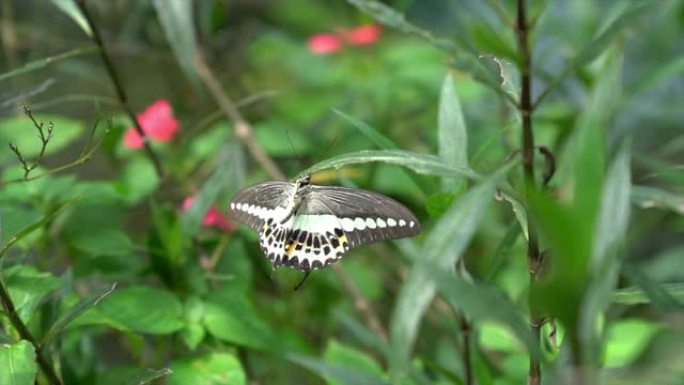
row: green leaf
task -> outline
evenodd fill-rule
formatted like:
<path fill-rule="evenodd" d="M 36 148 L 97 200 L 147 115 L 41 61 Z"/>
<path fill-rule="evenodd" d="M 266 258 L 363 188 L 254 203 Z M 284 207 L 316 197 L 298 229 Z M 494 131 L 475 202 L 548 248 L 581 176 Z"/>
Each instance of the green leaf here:
<path fill-rule="evenodd" d="M 454 86 L 452 75 L 448 73 L 443 82 L 439 106 L 438 127 L 438 133 L 439 155 L 446 164 L 457 169 L 468 169 L 468 144 L 467 131 L 460 102 Z M 448 190 L 454 187 L 455 180 L 443 180 L 443 189 Z"/>
<path fill-rule="evenodd" d="M 213 353 L 191 359 L 173 361 L 170 367 L 173 374 L 168 378 L 168 385 L 185 385 L 189 384 L 198 385 L 247 385 L 247 378 L 240 362 L 234 355 L 220 352 Z"/>
<path fill-rule="evenodd" d="M 390 351 L 388 344 L 378 336 L 378 335 L 363 324 L 355 320 L 355 319 L 340 311 L 336 313 L 342 325 L 361 342 L 367 346 L 373 348 L 385 357 L 389 357 Z"/>
<path fill-rule="evenodd" d="M 490 177 L 466 193 L 445 213 L 425 240 L 424 246 L 420 254 L 421 258 L 417 260 L 400 290 L 395 308 L 393 312 L 391 324 L 390 337 L 392 352 L 391 368 L 394 376 L 401 376 L 401 371 L 408 367 L 410 350 L 417 335 L 421 318 L 434 297 L 436 286 L 429 273 L 425 267 L 431 265 L 446 271 L 451 271 L 470 241 L 484 215 L 487 206 L 493 199 L 495 184 L 510 167 L 506 168 Z"/>
<path fill-rule="evenodd" d="M 655 307 L 662 311 L 668 312 L 673 311 L 681 311 L 684 307 L 684 300 L 677 300 L 657 282 L 651 279 L 646 275 L 642 273 L 637 269 L 628 264 L 622 266 L 622 271 L 626 276 L 630 282 L 640 287 L 653 305 Z"/>
<path fill-rule="evenodd" d="M 139 156 L 132 159 L 127 163 L 125 168 L 121 174 L 119 183 L 119 187 L 125 196 L 128 203 L 133 204 L 137 203 L 146 198 L 155 191 L 159 184 L 159 178 L 151 161 L 146 157 Z"/>
<path fill-rule="evenodd" d="M 289 360 L 326 378 L 333 379 L 339 383 L 343 384 L 366 385 L 386 385 L 386 382 L 376 376 L 358 371 L 343 365 L 331 364 L 319 359 L 293 354 L 288 355 Z"/>
<path fill-rule="evenodd" d="M 81 232 L 76 234 L 70 238 L 71 243 L 79 250 L 94 256 L 108 255 L 119 256 L 128 256 L 133 253 L 135 246 L 127 234 L 119 229 L 100 229 L 99 231 L 95 230 L 88 232 Z"/>
<path fill-rule="evenodd" d="M 51 0 L 52 3 L 75 22 L 88 36 L 92 36 L 92 31 L 87 21 L 84 16 L 79 9 L 74 0 Z"/>
<path fill-rule="evenodd" d="M 205 304 L 203 322 L 208 332 L 220 340 L 256 349 L 269 351 L 283 349 L 285 346 L 256 312 L 251 303 L 241 298 L 236 298 L 235 294 L 230 295 L 224 294 L 219 294 Z"/>
<path fill-rule="evenodd" d="M 254 135 L 257 140 L 264 148 L 268 153 L 274 156 L 301 156 L 310 153 L 315 146 L 310 135 L 307 135 L 303 130 L 290 126 L 279 120 L 272 119 L 259 122 L 260 123 L 254 125 Z"/>
<path fill-rule="evenodd" d="M 171 2 L 160 0 L 154 0 L 153 3 L 165 35 L 178 62 L 188 78 L 193 81 L 197 79 L 198 75 L 193 62 L 198 54 L 194 23 L 192 1 L 188 0 L 175 0 Z"/>
<path fill-rule="evenodd" d="M 61 278 L 55 277 L 50 273 L 37 270 L 35 267 L 27 265 L 15 265 L 3 271 L 1 276 L 8 290 L 15 307 L 21 318 L 26 322 L 34 315 L 34 311 L 43 301 L 46 295 L 61 287 L 63 283 Z"/>
<path fill-rule="evenodd" d="M 603 360 L 604 366 L 608 368 L 615 368 L 628 366 L 642 353 L 651 339 L 660 328 L 662 327 L 650 321 L 635 319 L 628 319 L 626 320 L 621 320 L 611 325 L 608 329 Z"/>
<path fill-rule="evenodd" d="M 634 204 L 639 207 L 645 209 L 657 208 L 658 209 L 670 210 L 680 215 L 684 215 L 684 197 L 678 194 L 672 193 L 657 187 L 642 186 L 634 185 L 631 190 L 631 199 Z"/>
<path fill-rule="evenodd" d="M 684 308 L 684 283 L 669 283 L 659 284 L 655 282 L 650 282 L 646 285 L 656 285 L 653 287 L 649 287 L 648 292 L 655 291 L 647 295 L 645 290 L 637 286 L 628 287 L 617 290 L 613 293 L 612 300 L 613 303 L 629 305 L 648 304 L 652 302 L 650 298 L 655 297 L 662 297 L 666 302 L 657 305 L 662 308 L 680 309 Z M 632 277 L 630 280 L 635 281 Z M 645 286 L 645 284 L 640 285 Z"/>
<path fill-rule="evenodd" d="M 324 358 L 328 363 L 342 365 L 356 371 L 380 378 L 384 376 L 383 370 L 379 364 L 364 352 L 343 344 L 334 339 L 328 341 L 324 354 Z M 342 385 L 347 384 L 339 381 L 333 377 L 329 377 L 327 382 L 331 385 Z"/>
<path fill-rule="evenodd" d="M 152 334 L 168 334 L 181 329 L 184 325 L 182 304 L 173 294 L 167 291 L 155 288 L 143 286 L 132 286 L 127 288 L 118 290 L 101 301 L 97 309 L 113 325 L 126 330 Z"/>
<path fill-rule="evenodd" d="M 33 385 L 36 378 L 37 371 L 36 360 L 36 355 L 33 347 L 28 341 L 22 340 L 14 344 L 0 344 L 0 384 L 23 385 Z"/>
<path fill-rule="evenodd" d="M 600 336 L 594 336 L 597 330 L 595 326 L 597 317 L 610 302 L 613 291 L 617 284 L 618 274 L 620 270 L 621 260 L 618 256 L 618 248 L 626 234 L 629 222 L 631 177 L 630 166 L 630 151 L 631 141 L 625 141 L 608 171 L 603 189 L 598 216 L 598 221 L 594 239 L 594 244 L 590 264 L 590 281 L 586 291 L 589 295 L 585 296 L 581 312 L 583 320 L 580 324 L 587 349 L 586 358 L 593 356 L 600 346 Z"/>
<path fill-rule="evenodd" d="M 4 119 L 0 119 L 0 161 L 4 162 L 10 159 L 16 159 L 16 155 L 11 151 L 8 145 L 10 143 L 16 145 L 24 158 L 30 163 L 39 153 L 41 149 L 41 142 L 38 136 L 38 130 L 27 116 L 23 115 Z M 39 123 L 43 121 L 44 125 L 43 129 L 46 135 L 48 126 L 52 122 L 53 128 L 53 135 L 48 144 L 45 153 L 46 156 L 52 155 L 65 148 L 79 137 L 84 129 L 83 123 L 77 120 L 59 116 L 49 115 L 33 116 Z"/>
<path fill-rule="evenodd" d="M 46 333 L 42 343 L 44 345 L 64 330 L 71 322 L 75 320 L 85 312 L 94 307 L 104 298 L 111 293 L 116 288 L 116 283 L 114 284 L 108 284 L 101 287 L 80 300 L 74 305 L 62 314 Z"/>
<path fill-rule="evenodd" d="M 375 162 L 380 162 L 397 165 L 408 168 L 420 174 L 427 174 L 455 178 L 479 179 L 480 177 L 476 172 L 468 168 L 462 168 L 458 169 L 451 167 L 443 162 L 439 157 L 400 150 L 378 150 L 376 151 L 362 151 L 344 154 L 328 159 L 318 163 L 304 171 L 300 174 L 311 174 L 323 170 L 331 168 L 338 169 L 348 165 Z"/>

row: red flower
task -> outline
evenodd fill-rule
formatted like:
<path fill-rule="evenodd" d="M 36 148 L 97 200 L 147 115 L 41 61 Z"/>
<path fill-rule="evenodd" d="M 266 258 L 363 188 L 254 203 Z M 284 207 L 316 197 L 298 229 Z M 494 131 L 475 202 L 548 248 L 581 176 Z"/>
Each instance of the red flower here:
<path fill-rule="evenodd" d="M 233 223 L 224 216 L 219 209 L 213 206 L 208 209 L 205 215 L 202 222 L 202 226 L 207 227 L 214 227 L 222 231 L 228 232 L 233 231 L 235 227 Z M 188 197 L 183 200 L 182 209 L 183 211 L 187 211 L 191 206 L 193 201 L 193 197 Z"/>
<path fill-rule="evenodd" d="M 342 49 L 342 40 L 337 35 L 331 34 L 318 34 L 309 38 L 308 45 L 311 52 L 318 54 L 327 54 L 336 52 Z"/>
<path fill-rule="evenodd" d="M 376 42 L 380 37 L 382 31 L 380 27 L 374 24 L 369 25 L 361 26 L 354 28 L 350 30 L 347 30 L 342 33 L 343 38 L 350 44 L 355 45 L 368 45 Z"/>
<path fill-rule="evenodd" d="M 171 140 L 178 130 L 179 126 L 178 120 L 174 117 L 172 108 L 169 102 L 165 99 L 159 99 L 150 105 L 141 113 L 136 116 L 139 123 L 144 133 L 153 141 L 164 142 Z M 129 127 L 125 133 L 123 138 L 124 144 L 127 148 L 134 149 L 141 148 L 144 143 L 143 139 L 138 133 L 134 127 Z"/>

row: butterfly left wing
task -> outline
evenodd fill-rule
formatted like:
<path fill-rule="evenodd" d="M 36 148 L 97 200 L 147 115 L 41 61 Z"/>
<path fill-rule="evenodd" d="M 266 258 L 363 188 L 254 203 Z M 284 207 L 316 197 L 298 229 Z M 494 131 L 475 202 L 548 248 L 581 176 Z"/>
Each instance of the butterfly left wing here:
<path fill-rule="evenodd" d="M 277 181 L 271 181 L 257 184 L 246 188 L 237 193 L 230 204 L 230 212 L 233 217 L 256 231 L 261 232 L 264 224 L 267 219 L 277 217 L 283 214 L 286 209 L 288 197 L 291 196 L 294 186 L 292 183 Z"/>

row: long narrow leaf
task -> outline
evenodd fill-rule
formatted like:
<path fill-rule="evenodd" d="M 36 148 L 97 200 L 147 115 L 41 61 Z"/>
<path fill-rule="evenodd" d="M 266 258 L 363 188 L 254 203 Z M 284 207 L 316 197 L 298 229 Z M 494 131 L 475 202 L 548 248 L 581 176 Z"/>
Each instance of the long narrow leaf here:
<path fill-rule="evenodd" d="M 198 78 L 193 62 L 198 50 L 195 35 L 192 1 L 188 0 L 176 0 L 172 1 L 158 0 L 154 0 L 153 3 L 160 20 L 162 27 L 176 59 L 187 76 L 190 80 L 194 80 Z"/>
<path fill-rule="evenodd" d="M 455 178 L 480 179 L 480 176 L 474 171 L 468 168 L 457 169 L 449 166 L 436 156 L 421 154 L 400 150 L 379 150 L 375 151 L 362 151 L 340 155 L 320 162 L 302 172 L 302 174 L 310 174 L 322 170 L 332 168 L 338 169 L 348 165 L 375 162 L 380 162 L 402 166 L 421 174 L 425 174 Z"/>
<path fill-rule="evenodd" d="M 341 365 L 327 363 L 319 359 L 293 354 L 288 356 L 289 360 L 324 377 L 334 379 L 344 384 L 365 385 L 387 385 L 387 383 L 379 378 L 366 373 L 362 373 Z"/>
<path fill-rule="evenodd" d="M 446 271 L 451 271 L 470 241 L 484 215 L 485 209 L 492 199 L 496 183 L 503 173 L 511 168 L 507 168 L 495 174 L 468 192 L 454 204 L 442 217 L 428 236 L 421 254 L 421 258 L 412 269 L 399 292 L 397 303 L 392 316 L 390 335 L 392 354 L 390 366 L 393 378 L 401 377 L 408 366 L 410 350 L 416 338 L 422 317 L 433 298 L 436 290 L 436 286 L 427 269 L 421 264 L 433 265 Z"/>
<path fill-rule="evenodd" d="M 391 150 L 399 148 L 393 141 L 385 136 L 373 127 L 368 124 L 345 113 L 337 109 L 333 109 L 333 112 L 349 122 L 361 132 L 377 146 L 381 149 L 386 150 Z"/>
<path fill-rule="evenodd" d="M 47 343 L 64 330 L 71 322 L 75 320 L 81 315 L 90 309 L 96 306 L 98 302 L 111 293 L 116 288 L 116 283 L 111 285 L 106 285 L 96 290 L 80 300 L 80 301 L 73 306 L 54 323 L 45 335 L 43 339 L 43 344 Z"/>
<path fill-rule="evenodd" d="M 443 82 L 439 106 L 438 127 L 438 133 L 439 155 L 446 164 L 455 168 L 468 168 L 468 154 L 467 131 L 460 102 L 456 92 L 451 74 L 447 74 Z M 446 178 L 443 182 L 443 189 L 447 190 L 453 187 L 455 180 Z"/>

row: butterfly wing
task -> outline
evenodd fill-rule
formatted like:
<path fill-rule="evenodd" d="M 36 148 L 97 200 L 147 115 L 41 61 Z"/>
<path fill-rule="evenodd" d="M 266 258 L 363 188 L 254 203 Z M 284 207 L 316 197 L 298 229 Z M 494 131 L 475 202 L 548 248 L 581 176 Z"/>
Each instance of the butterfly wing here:
<path fill-rule="evenodd" d="M 400 203 L 384 195 L 370 191 L 338 186 L 318 186 L 312 185 L 308 198 L 298 211 L 298 215 L 309 215 L 313 216 L 328 215 L 333 215 L 345 235 L 349 247 L 356 247 L 360 245 L 387 240 L 414 236 L 420 232 L 420 224 L 414 214 Z"/>
<path fill-rule="evenodd" d="M 230 204 L 230 212 L 233 217 L 256 231 L 262 232 L 265 221 L 270 218 L 276 218 L 284 213 L 288 203 L 288 199 L 292 194 L 294 187 L 293 183 L 275 181 L 257 184 L 246 188 L 237 193 Z"/>

